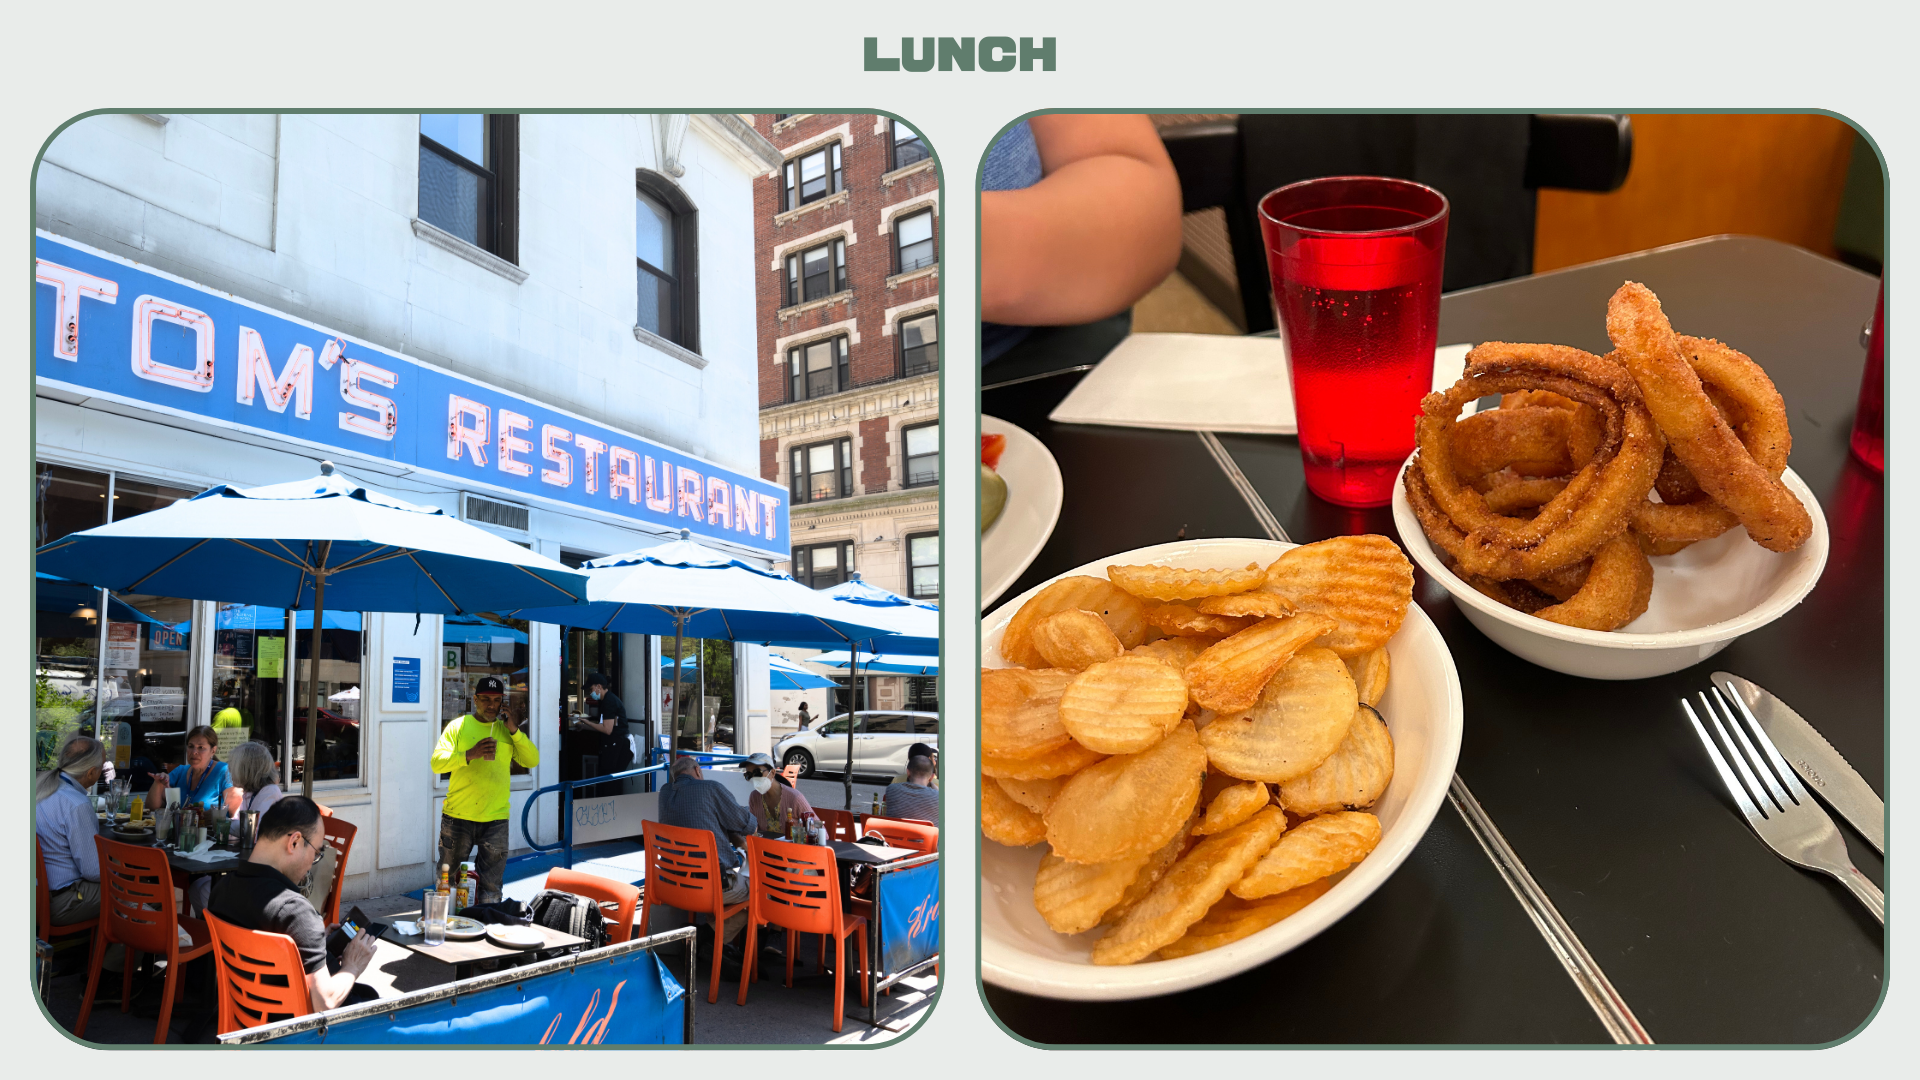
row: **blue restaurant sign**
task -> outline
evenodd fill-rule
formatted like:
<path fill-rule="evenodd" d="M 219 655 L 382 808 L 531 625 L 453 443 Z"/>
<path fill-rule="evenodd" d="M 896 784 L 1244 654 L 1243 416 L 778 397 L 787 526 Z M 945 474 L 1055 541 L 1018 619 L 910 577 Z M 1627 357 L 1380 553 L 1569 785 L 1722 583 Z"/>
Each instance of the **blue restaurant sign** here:
<path fill-rule="evenodd" d="M 35 371 L 39 384 L 163 413 L 256 432 L 319 449 L 390 461 L 472 488 L 478 487 L 605 512 L 660 529 L 688 529 L 694 534 L 786 559 L 789 550 L 787 493 L 777 486 L 428 364 L 43 232 L 36 236 Z"/>

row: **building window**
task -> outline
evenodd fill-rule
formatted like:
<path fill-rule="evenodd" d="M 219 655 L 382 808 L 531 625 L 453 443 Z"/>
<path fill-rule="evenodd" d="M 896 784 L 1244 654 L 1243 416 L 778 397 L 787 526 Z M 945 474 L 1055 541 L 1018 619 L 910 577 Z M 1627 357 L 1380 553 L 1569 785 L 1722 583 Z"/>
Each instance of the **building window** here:
<path fill-rule="evenodd" d="M 904 470 L 903 485 L 909 487 L 937 484 L 939 480 L 939 427 L 937 422 L 932 422 L 902 428 Z"/>
<path fill-rule="evenodd" d="M 936 260 L 933 235 L 933 213 L 930 209 L 895 219 L 893 224 L 897 255 L 897 273 L 906 273 L 933 265 Z"/>
<path fill-rule="evenodd" d="M 793 550 L 792 577 L 814 589 L 827 589 L 846 581 L 852 569 L 853 545 L 851 540 L 797 548 Z"/>
<path fill-rule="evenodd" d="M 939 596 L 939 539 L 937 533 L 910 535 L 906 540 L 908 556 L 909 596 L 915 599 L 937 600 Z"/>
<path fill-rule="evenodd" d="M 837 239 L 786 258 L 787 279 L 785 293 L 785 304 L 790 306 L 822 298 L 844 290 L 848 287 L 844 239 Z"/>
<path fill-rule="evenodd" d="M 913 130 L 898 121 L 891 121 L 892 169 L 897 170 L 928 158 L 930 153 L 923 139 Z"/>
<path fill-rule="evenodd" d="M 697 212 L 680 188 L 660 175 L 643 171 L 637 176 L 635 245 L 637 289 L 636 326 L 691 350 L 698 351 L 697 284 Z"/>
<path fill-rule="evenodd" d="M 790 452 L 790 488 L 793 505 L 846 497 L 852 494 L 852 458 L 850 437 L 794 448 Z"/>
<path fill-rule="evenodd" d="M 785 163 L 782 210 L 790 210 L 827 197 L 842 190 L 843 180 L 840 143 L 834 142 Z"/>
<path fill-rule="evenodd" d="M 419 219 L 511 263 L 517 263 L 517 116 L 510 114 L 420 114 L 418 213 Z"/>
<path fill-rule="evenodd" d="M 846 336 L 838 336 L 828 339 L 789 348 L 791 388 L 790 400 L 798 401 L 827 396 L 850 388 L 849 359 Z"/>
<path fill-rule="evenodd" d="M 901 320 L 897 325 L 901 356 L 902 378 L 939 370 L 939 358 L 937 314 L 931 312 Z"/>

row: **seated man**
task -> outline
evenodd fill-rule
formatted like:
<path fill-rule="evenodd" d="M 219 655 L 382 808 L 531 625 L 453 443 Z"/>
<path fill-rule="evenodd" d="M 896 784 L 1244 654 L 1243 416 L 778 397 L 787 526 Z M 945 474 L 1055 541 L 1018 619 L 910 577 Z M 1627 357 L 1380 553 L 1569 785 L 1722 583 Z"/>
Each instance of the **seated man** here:
<path fill-rule="evenodd" d="M 940 786 L 938 780 L 938 769 L 939 755 L 937 747 L 926 743 L 915 743 L 909 748 L 908 755 L 909 763 L 913 757 L 923 756 L 928 758 L 934 770 L 933 778 L 929 781 L 930 785 L 937 790 Z"/>
<path fill-rule="evenodd" d="M 882 794 L 885 816 L 890 818 L 923 820 L 938 826 L 940 822 L 939 791 L 932 786 L 934 771 L 932 760 L 925 756 L 914 756 L 909 759 L 907 781 L 892 783 Z"/>
<path fill-rule="evenodd" d="M 671 781 L 658 795 L 659 821 L 674 827 L 706 829 L 715 835 L 719 863 L 723 872 L 722 888 L 724 904 L 731 905 L 746 901 L 750 876 L 745 872 L 743 856 L 737 847 L 754 828 L 754 820 L 723 785 L 703 778 L 698 759 L 684 755 L 675 758 L 670 767 Z M 742 912 L 727 920 L 721 940 L 729 944 L 744 930 L 746 915 Z"/>
<path fill-rule="evenodd" d="M 279 799 L 261 818 L 255 846 L 247 862 L 221 878 L 212 891 L 207 911 L 220 919 L 246 929 L 286 935 L 294 940 L 302 961 L 309 1000 L 314 1011 L 324 1011 L 348 1002 L 357 978 L 370 963 L 378 947 L 372 934 L 361 934 L 345 947 L 337 972 L 329 972 L 325 941 L 327 930 L 313 905 L 298 892 L 294 882 L 305 877 L 326 847 L 318 805 L 305 796 L 291 795 Z M 362 995 L 371 996 L 370 987 Z"/>
<path fill-rule="evenodd" d="M 83 922 L 99 915 L 101 891 L 97 839 L 99 822 L 87 793 L 99 782 L 105 765 L 104 744 L 89 735 L 71 734 L 61 748 L 56 769 L 42 776 L 36 787 L 35 831 L 42 851 L 50 891 L 51 923 L 56 926 Z M 124 967 L 124 946 L 114 943 L 102 959 L 103 970 L 119 973 Z M 117 990 L 121 980 L 103 980 L 102 987 Z"/>
<path fill-rule="evenodd" d="M 755 791 L 748 798 L 747 809 L 753 815 L 760 835 L 781 836 L 786 822 L 805 818 L 813 812 L 809 802 L 774 765 L 770 756 L 764 753 L 751 754 L 742 771 Z"/>

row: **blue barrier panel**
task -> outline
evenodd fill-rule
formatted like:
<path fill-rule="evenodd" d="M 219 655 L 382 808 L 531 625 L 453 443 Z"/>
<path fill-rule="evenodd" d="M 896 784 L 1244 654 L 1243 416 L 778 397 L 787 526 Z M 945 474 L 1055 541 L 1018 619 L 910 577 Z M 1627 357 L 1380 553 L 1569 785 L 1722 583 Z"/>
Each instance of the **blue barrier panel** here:
<path fill-rule="evenodd" d="M 688 1001 L 685 990 L 651 950 L 633 952 L 394 1011 L 340 1020 L 266 1041 L 268 1046 L 461 1044 L 466 1045 L 676 1045 L 682 1043 Z"/>
<path fill-rule="evenodd" d="M 877 875 L 879 926 L 879 950 L 875 960 L 881 976 L 904 972 L 916 965 L 935 956 L 939 952 L 940 862 L 934 861 L 917 867 Z"/>

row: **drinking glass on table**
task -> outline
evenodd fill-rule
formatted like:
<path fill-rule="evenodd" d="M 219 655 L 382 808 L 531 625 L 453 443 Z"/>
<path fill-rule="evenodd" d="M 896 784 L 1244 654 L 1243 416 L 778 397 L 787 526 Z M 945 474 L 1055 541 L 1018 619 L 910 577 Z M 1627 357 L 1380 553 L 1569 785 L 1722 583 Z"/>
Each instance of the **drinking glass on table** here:
<path fill-rule="evenodd" d="M 436 890 L 428 890 L 424 897 L 423 923 L 424 943 L 430 946 L 437 946 L 445 943 L 450 895 Z"/>
<path fill-rule="evenodd" d="M 1373 507 L 1388 504 L 1401 465 L 1413 451 L 1419 401 L 1431 388 L 1449 203 L 1437 190 L 1409 181 L 1379 177 L 1333 177 L 1303 181 L 1276 189 L 1260 199 L 1259 214 L 1281 334 L 1286 344 L 1297 427 L 1307 487 L 1320 497 L 1344 506 Z"/>

